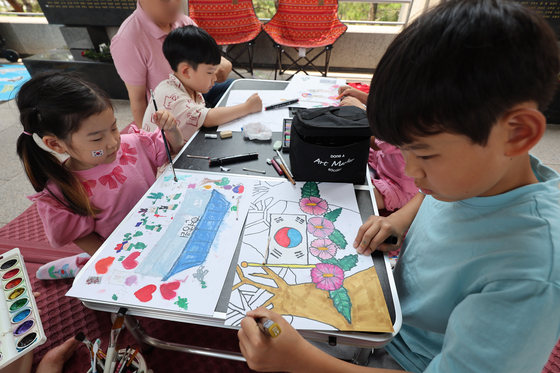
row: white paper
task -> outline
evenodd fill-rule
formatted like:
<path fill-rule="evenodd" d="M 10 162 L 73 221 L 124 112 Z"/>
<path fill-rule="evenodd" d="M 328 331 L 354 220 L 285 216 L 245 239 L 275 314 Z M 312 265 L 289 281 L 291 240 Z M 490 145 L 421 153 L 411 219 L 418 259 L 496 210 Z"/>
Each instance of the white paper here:
<path fill-rule="evenodd" d="M 373 268 L 372 256 L 358 255 L 352 246 L 353 241 L 362 222 L 359 213 L 353 185 L 336 183 L 298 183 L 294 186 L 285 182 L 260 181 L 254 185 L 253 200 L 247 217 L 237 269 L 225 324 L 239 326 L 247 311 L 263 306 L 281 313 L 288 322 L 299 329 L 320 330 L 352 330 L 356 322 L 352 323 L 352 308 L 363 313 L 365 308 L 376 308 L 374 304 L 360 304 L 359 297 L 349 298 L 352 304 L 340 307 L 335 306 L 333 299 L 342 292 L 348 294 L 353 282 L 366 274 L 360 272 Z M 381 331 L 392 330 L 390 318 L 385 310 L 384 328 L 378 328 L 377 321 L 373 316 L 371 328 L 362 324 L 359 328 Z M 321 321 L 317 313 L 326 314 L 328 310 L 338 321 L 332 325 Z M 330 270 L 335 275 L 327 274 L 319 280 L 318 270 Z M 381 308 L 386 306 L 382 291 L 379 289 Z M 367 274 L 366 285 L 372 281 Z"/>
<path fill-rule="evenodd" d="M 254 181 L 250 179 L 209 174 L 193 174 L 180 170 L 176 170 L 179 181 L 175 182 L 170 171 L 161 176 L 131 214 L 111 235 L 100 250 L 81 271 L 67 295 L 86 300 L 134 307 L 208 315 L 213 315 L 249 208 Z"/>
<path fill-rule="evenodd" d="M 250 123 L 262 123 L 268 126 L 274 132 L 281 132 L 283 128 L 283 119 L 289 118 L 289 110 L 286 108 L 282 108 L 266 111 L 263 109 L 267 106 L 273 105 L 294 98 L 286 95 L 285 91 L 272 90 L 268 91 L 234 90 L 230 92 L 226 106 L 229 107 L 244 103 L 253 93 L 258 93 L 262 101 L 263 107 L 261 111 L 257 113 L 253 113 L 219 126 L 219 131 L 229 130 L 234 131 L 242 131 L 243 126 Z M 293 107 L 298 105 L 289 105 Z"/>
<path fill-rule="evenodd" d="M 346 79 L 339 79 L 324 77 L 316 77 L 304 75 L 295 75 L 285 89 L 286 94 L 299 99 L 302 106 L 309 107 L 335 106 L 339 105 L 340 100 L 337 100 L 338 94 L 338 88 L 346 83 Z"/>

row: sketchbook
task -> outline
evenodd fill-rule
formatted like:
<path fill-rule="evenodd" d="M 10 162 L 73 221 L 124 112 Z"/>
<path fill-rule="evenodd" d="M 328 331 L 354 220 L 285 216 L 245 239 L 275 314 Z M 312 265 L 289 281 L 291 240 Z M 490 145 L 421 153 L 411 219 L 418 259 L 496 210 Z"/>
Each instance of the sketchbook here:
<path fill-rule="evenodd" d="M 67 295 L 90 301 L 113 303 L 123 306 L 148 308 L 205 315 L 213 315 L 242 230 L 252 194 L 253 179 L 211 175 L 176 170 L 179 182 L 174 182 L 172 173 L 168 171 L 160 177 L 148 192 L 80 272 Z"/>
<path fill-rule="evenodd" d="M 297 329 L 384 332 L 393 332 L 393 327 L 379 280 L 371 256 L 358 255 L 352 244 L 362 222 L 352 184 L 331 183 L 299 182 L 294 186 L 284 182 L 260 181 L 255 184 L 246 223 L 225 324 L 238 326 L 248 311 L 264 306 L 280 314 Z"/>

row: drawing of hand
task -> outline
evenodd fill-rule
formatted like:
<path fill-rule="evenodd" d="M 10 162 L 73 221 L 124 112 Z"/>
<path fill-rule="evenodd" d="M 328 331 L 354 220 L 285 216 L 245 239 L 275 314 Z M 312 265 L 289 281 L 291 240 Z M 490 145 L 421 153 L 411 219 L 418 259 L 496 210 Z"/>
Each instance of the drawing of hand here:
<path fill-rule="evenodd" d="M 304 340 L 298 332 L 280 315 L 263 307 L 260 307 L 255 310 L 248 312 L 246 317 L 241 321 L 241 328 L 238 333 L 239 343 L 241 351 L 251 369 L 258 371 L 276 372 L 280 371 L 289 372 L 302 365 L 299 359 L 304 359 L 308 355 L 307 351 L 311 351 L 314 347 Z M 261 332 L 257 324 L 256 319 L 267 318 L 277 323 L 280 327 L 282 331 L 278 337 L 273 338 Z"/>

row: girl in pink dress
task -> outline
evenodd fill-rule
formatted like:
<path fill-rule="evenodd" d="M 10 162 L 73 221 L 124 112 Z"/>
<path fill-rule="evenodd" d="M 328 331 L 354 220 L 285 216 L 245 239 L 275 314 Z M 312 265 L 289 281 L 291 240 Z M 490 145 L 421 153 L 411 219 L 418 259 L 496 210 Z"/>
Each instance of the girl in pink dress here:
<path fill-rule="evenodd" d="M 35 77 L 23 85 L 16 98 L 23 130 L 17 142 L 17 152 L 23 163 L 27 176 L 37 193 L 27 198 L 37 203 L 37 208 L 50 243 L 55 249 L 73 242 L 86 253 L 77 257 L 67 258 L 43 266 L 36 276 L 40 278 L 56 278 L 73 276 L 111 233 L 155 181 L 157 168 L 168 160 L 161 132 L 148 133 L 133 127 L 131 133 L 121 136 L 118 130 L 111 102 L 107 94 L 94 85 L 73 74 L 50 72 Z M 175 119 L 168 111 L 157 111 L 157 125 L 166 131 L 171 151 L 176 154 L 183 145 L 183 137 L 177 127 Z M 62 163 L 56 155 L 67 157 Z M 39 146 L 38 141 L 42 142 L 43 147 Z"/>

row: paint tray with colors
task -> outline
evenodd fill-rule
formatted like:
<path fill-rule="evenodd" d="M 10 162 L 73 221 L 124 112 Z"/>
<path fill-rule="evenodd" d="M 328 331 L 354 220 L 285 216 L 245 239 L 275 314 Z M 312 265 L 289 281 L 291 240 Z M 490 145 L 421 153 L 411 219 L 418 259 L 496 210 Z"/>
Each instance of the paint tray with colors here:
<path fill-rule="evenodd" d="M 3 295 L 0 300 L 0 370 L 36 347 L 44 343 L 47 339 L 43 329 L 25 265 L 19 249 L 17 248 L 0 255 L 0 279 Z"/>

